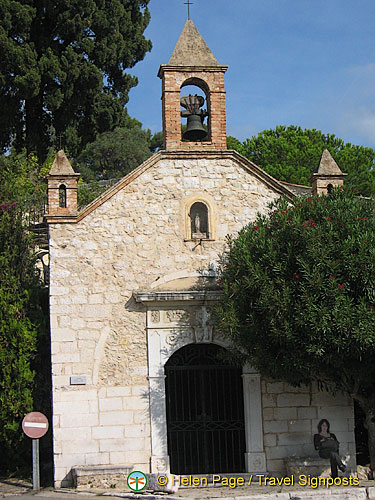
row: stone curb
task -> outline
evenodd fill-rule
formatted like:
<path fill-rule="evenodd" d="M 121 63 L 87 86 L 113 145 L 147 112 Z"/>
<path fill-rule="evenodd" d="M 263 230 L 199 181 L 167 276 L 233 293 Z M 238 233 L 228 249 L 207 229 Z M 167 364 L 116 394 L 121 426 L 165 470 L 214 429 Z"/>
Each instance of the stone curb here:
<path fill-rule="evenodd" d="M 320 490 L 302 491 L 297 491 L 281 493 L 269 493 L 259 494 L 259 492 L 249 495 L 239 496 L 241 495 L 222 497 L 211 497 L 210 500 L 375 500 L 375 487 L 358 487 L 360 488 L 330 489 L 324 491 Z M 149 494 L 142 494 L 114 492 L 104 492 L 102 496 L 109 496 L 139 500 L 157 500 L 162 499 L 167 500 L 192 500 L 194 498 L 167 495 Z M 196 496 L 194 499 L 207 498 Z"/>
<path fill-rule="evenodd" d="M 61 493 L 69 495 L 77 495 L 92 496 L 96 496 L 101 495 L 101 493 L 90 491 L 78 491 L 75 489 L 57 488 L 52 490 L 56 493 Z"/>
<path fill-rule="evenodd" d="M 144 494 L 120 493 L 116 494 L 110 493 L 103 493 L 103 496 L 115 496 L 123 498 L 128 498 L 136 500 L 140 499 L 153 500 L 161 499 L 166 500 L 166 499 L 171 500 L 182 500 L 182 498 L 180 497 L 174 497 L 167 494 L 162 495 L 152 494 Z"/>

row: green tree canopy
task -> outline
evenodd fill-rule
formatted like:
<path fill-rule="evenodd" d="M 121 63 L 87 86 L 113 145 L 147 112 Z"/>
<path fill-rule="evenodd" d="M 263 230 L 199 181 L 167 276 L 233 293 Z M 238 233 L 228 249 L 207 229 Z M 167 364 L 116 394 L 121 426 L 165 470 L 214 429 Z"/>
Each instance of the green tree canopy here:
<path fill-rule="evenodd" d="M 375 175 L 374 171 L 375 159 L 375 151 L 371 148 L 346 143 L 341 139 L 332 134 L 324 134 L 320 131 L 315 129 L 305 129 L 295 126 L 278 126 L 274 129 L 266 130 L 251 138 L 244 140 L 243 143 L 232 137 L 227 140 L 228 148 L 236 150 L 277 179 L 298 184 L 309 185 L 310 175 L 317 170 L 320 158 L 324 149 L 328 149 L 342 171 L 348 174 L 345 183 L 355 189 L 364 196 L 375 196 Z"/>
<path fill-rule="evenodd" d="M 13 152 L 9 155 L 0 155 L 0 203 L 11 201 L 12 203 L 16 202 L 19 207 L 27 211 L 31 207 L 35 208 L 39 207 L 45 203 L 47 194 L 47 185 L 45 181 L 45 177 L 51 167 L 56 152 L 52 151 L 42 166 L 40 166 L 35 155 L 32 154 L 28 155 L 24 151 L 20 153 Z"/>
<path fill-rule="evenodd" d="M 100 134 L 94 142 L 87 144 L 85 148 L 77 160 L 76 170 L 80 172 L 84 180 L 87 181 L 118 178 L 124 176 L 143 162 L 151 155 L 150 143 L 151 137 L 149 132 L 141 129 L 140 126 L 133 126 L 129 128 L 122 127 L 117 128 L 113 131 Z"/>
<path fill-rule="evenodd" d="M 136 78 L 125 73 L 124 69 L 132 67 L 151 49 L 151 42 L 144 38 L 143 33 L 148 24 L 150 17 L 147 7 L 149 0 L 3 0 L 0 5 L 0 106 L 3 112 L 0 127 L 0 148 L 3 152 L 12 144 L 19 150 L 26 146 L 28 152 L 35 152 L 40 161 L 44 161 L 51 143 L 58 147 L 61 135 L 63 147 L 76 156 L 85 144 L 94 140 L 97 134 L 113 129 L 124 124 L 126 117 L 125 105 L 128 100 L 128 92 L 137 82 Z"/>
<path fill-rule="evenodd" d="M 243 361 L 248 361 L 262 373 L 276 379 L 283 380 L 293 385 L 308 384 L 314 380 L 326 387 L 344 391 L 358 402 L 366 414 L 372 469 L 375 465 L 375 201 L 362 199 L 340 190 L 328 196 L 297 198 L 291 203 L 284 199 L 277 201 L 268 215 L 259 215 L 256 221 L 243 228 L 237 237 L 230 238 L 221 280 L 224 296 L 218 311 L 218 327 L 242 352 Z"/>
<path fill-rule="evenodd" d="M 24 415 L 36 407 L 50 416 L 50 365 L 48 317 L 48 289 L 43 285 L 41 272 L 35 263 L 41 255 L 36 239 L 29 229 L 30 213 L 34 214 L 39 208 L 43 209 L 46 194 L 45 175 L 50 169 L 53 158 L 49 158 L 44 166 L 40 167 L 35 155 L 15 154 L 0 157 L 0 357 L 0 439 L 3 445 L 0 460 L 0 470 L 15 470 L 29 461 L 29 440 L 22 434 L 21 423 Z M 25 448 L 28 452 L 25 456 Z"/>
<path fill-rule="evenodd" d="M 15 463 L 20 463 L 22 457 L 18 456 L 23 440 L 21 425 L 23 416 L 33 409 L 33 385 L 35 373 L 32 367 L 32 360 L 35 355 L 37 343 L 37 330 L 36 326 L 41 319 L 38 308 L 39 282 L 38 273 L 36 269 L 32 239 L 24 229 L 24 222 L 22 212 L 15 203 L 8 202 L 0 204 L 0 272 L 1 276 L 0 285 L 0 439 L 3 444 L 0 462 L 0 469 L 12 468 Z"/>

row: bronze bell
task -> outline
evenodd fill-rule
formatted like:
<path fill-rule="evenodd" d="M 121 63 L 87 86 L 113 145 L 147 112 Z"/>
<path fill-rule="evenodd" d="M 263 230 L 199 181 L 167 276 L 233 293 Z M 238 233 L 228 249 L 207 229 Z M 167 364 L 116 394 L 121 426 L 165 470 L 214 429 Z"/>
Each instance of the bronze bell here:
<path fill-rule="evenodd" d="M 203 140 L 207 135 L 207 130 L 203 127 L 201 115 L 196 114 L 192 114 L 187 117 L 187 128 L 183 135 L 183 139 L 190 141 L 196 141 Z"/>

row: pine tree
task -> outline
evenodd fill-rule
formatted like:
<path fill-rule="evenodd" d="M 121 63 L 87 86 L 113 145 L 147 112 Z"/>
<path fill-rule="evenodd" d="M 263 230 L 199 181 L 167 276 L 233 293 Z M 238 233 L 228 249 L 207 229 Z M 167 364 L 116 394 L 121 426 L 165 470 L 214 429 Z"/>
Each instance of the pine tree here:
<path fill-rule="evenodd" d="M 279 180 L 298 184 L 309 185 L 309 177 L 316 171 L 323 150 L 328 149 L 340 167 L 342 171 L 348 174 L 346 185 L 351 186 L 364 196 L 375 196 L 375 177 L 374 173 L 375 159 L 375 150 L 371 148 L 347 143 L 333 134 L 325 134 L 315 129 L 304 129 L 293 125 L 289 126 L 278 126 L 273 129 L 265 130 L 249 139 L 245 139 L 243 143 L 232 137 L 227 138 L 228 148 L 236 150 L 274 177 Z"/>

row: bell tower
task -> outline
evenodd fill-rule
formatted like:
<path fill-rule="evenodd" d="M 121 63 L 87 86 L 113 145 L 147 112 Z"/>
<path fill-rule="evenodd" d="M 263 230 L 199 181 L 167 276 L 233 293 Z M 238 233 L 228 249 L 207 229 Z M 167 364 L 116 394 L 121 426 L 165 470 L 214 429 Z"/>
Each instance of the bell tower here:
<path fill-rule="evenodd" d="M 346 173 L 343 173 L 327 149 L 324 149 L 317 172 L 312 174 L 309 180 L 312 186 L 312 194 L 314 195 L 329 194 L 333 188 L 343 186 Z"/>
<path fill-rule="evenodd" d="M 160 66 L 158 75 L 162 80 L 162 97 L 164 149 L 168 151 L 179 150 L 202 150 L 207 149 L 226 150 L 226 115 L 225 98 L 224 75 L 228 67 L 219 64 L 192 21 L 188 18 L 168 64 Z M 193 85 L 204 91 L 205 97 L 196 95 L 183 95 L 183 87 Z M 182 136 L 181 130 L 181 116 L 187 119 L 187 129 Z M 206 109 L 202 109 L 205 104 Z"/>
<path fill-rule="evenodd" d="M 57 154 L 47 177 L 48 187 L 48 216 L 61 216 L 63 217 L 76 216 L 77 212 L 77 186 L 80 175 L 79 173 L 75 173 L 70 163 L 63 150 L 57 151 Z"/>

